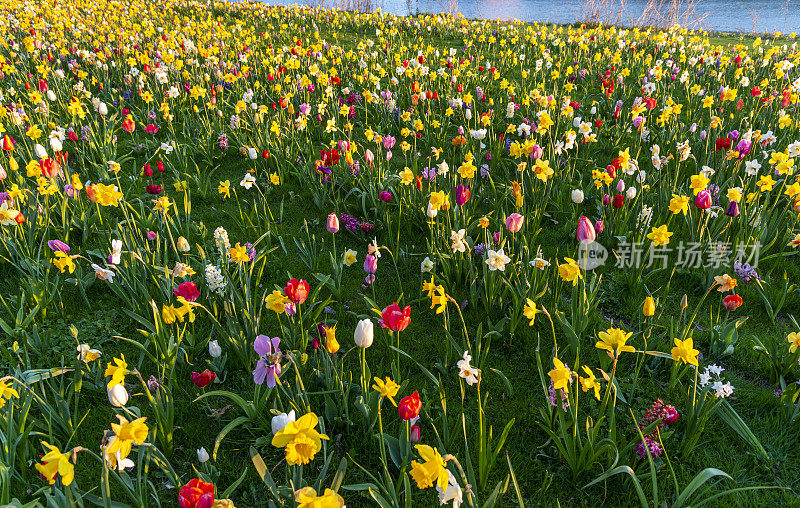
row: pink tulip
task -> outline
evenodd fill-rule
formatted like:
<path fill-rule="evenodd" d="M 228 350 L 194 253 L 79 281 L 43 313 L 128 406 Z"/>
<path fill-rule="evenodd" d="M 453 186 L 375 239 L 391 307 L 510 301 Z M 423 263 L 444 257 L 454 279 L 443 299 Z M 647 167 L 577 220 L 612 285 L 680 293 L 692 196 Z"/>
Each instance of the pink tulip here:
<path fill-rule="evenodd" d="M 595 229 L 590 220 L 586 217 L 582 216 L 579 221 L 576 236 L 578 240 L 581 244 L 589 244 L 593 243 L 596 239 L 596 233 Z"/>
<path fill-rule="evenodd" d="M 517 233 L 521 228 L 525 217 L 517 213 L 513 213 L 506 218 L 505 225 L 509 232 L 513 233 Z"/>

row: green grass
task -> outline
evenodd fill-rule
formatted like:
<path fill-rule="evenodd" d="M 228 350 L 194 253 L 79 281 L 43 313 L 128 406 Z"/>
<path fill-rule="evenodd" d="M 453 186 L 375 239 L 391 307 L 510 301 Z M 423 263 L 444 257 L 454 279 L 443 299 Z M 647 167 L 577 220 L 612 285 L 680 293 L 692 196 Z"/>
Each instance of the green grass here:
<path fill-rule="evenodd" d="M 539 316 L 535 327 L 521 327 L 513 340 L 505 336 L 492 343 L 490 365 L 506 374 L 515 392 L 511 396 L 495 374 L 485 374 L 485 390 L 490 393 L 487 416 L 496 433 L 513 417 L 516 421 L 506 446 L 525 500 L 532 505 L 593 506 L 603 504 L 621 506 L 636 502 L 630 484 L 619 478 L 602 487 L 581 490 L 591 477 L 572 480 L 543 432 L 534 424 L 542 398 L 535 357 L 537 341 L 542 343 L 542 356 L 547 359 L 551 343 L 549 325 Z M 770 454 L 770 461 L 761 460 L 748 451 L 745 444 L 719 419 L 712 419 L 697 450 L 688 457 L 676 456 L 679 443 L 667 438 L 665 444 L 673 459 L 680 486 L 688 482 L 695 473 L 708 466 L 724 470 L 735 479 L 724 486 L 780 485 L 796 490 L 800 485 L 796 429 L 782 428 L 777 397 L 765 377 L 766 361 L 753 348 L 752 338 L 776 334 L 784 338 L 790 329 L 786 315 L 779 316 L 776 330 L 761 311 L 756 292 L 746 288 L 741 292 L 751 313 L 734 355 L 721 360 L 736 388 L 734 405 Z M 138 334 L 133 323 L 117 308 L 112 295 L 98 284 L 93 289 L 92 307 L 86 308 L 74 289 L 66 291 L 64 310 L 52 314 L 39 326 L 51 343 L 33 362 L 38 367 L 55 365 L 74 354 L 74 342 L 67 328 L 73 323 L 79 331 L 79 339 L 103 350 L 103 363 L 122 353 L 148 377 L 152 369 L 133 347 L 112 337 L 119 336 L 135 339 Z M 220 398 L 193 404 L 199 392 L 190 382 L 177 382 L 174 468 L 187 476 L 196 462 L 196 449 L 204 445 L 211 453 L 217 434 L 239 411 Z M 297 260 L 292 238 L 307 223 L 321 241 L 322 252 L 329 235 L 322 234 L 326 210 L 315 209 L 304 197 L 303 190 L 285 183 L 273 197 L 275 213 L 282 202 L 283 214 L 274 228 L 274 235 L 283 237 L 287 252 L 279 248 L 268 264 L 275 268 L 263 283 L 284 285 L 285 272 L 315 282 L 309 270 Z M 266 504 L 266 493 L 249 460 L 248 448 L 261 437 L 259 449 L 269 465 L 280 464 L 281 452 L 265 445 L 263 437 L 238 430 L 224 438 L 215 465 L 222 472 L 218 484 L 224 487 L 236 480 L 244 468 L 248 469 L 247 479 L 233 497 L 241 507 Z M 457 379 L 451 374 L 455 358 L 447 365 L 439 365 L 443 335 L 441 324 L 431 313 L 420 310 L 428 304 L 422 301 L 414 309 L 412 324 L 402 335 L 401 347 L 443 380 L 449 405 L 461 404 Z M 636 323 L 641 298 L 630 296 L 622 279 L 611 277 L 603 286 L 602 302 L 591 329 L 604 329 L 611 322 Z M 343 345 L 360 314 L 370 314 L 361 293 L 361 265 L 353 265 L 345 275 L 344 300 L 332 303 Z M 103 394 L 86 394 L 88 413 L 74 444 L 94 448 L 114 414 Z M 337 458 L 350 455 L 366 468 L 376 470 L 380 458 L 373 452 L 366 453 L 363 443 L 371 437 L 357 427 L 333 430 L 330 441 Z M 252 231 L 236 231 L 223 216 L 237 212 L 235 202 L 193 197 L 194 218 L 211 230 L 224 223 L 233 239 L 248 239 L 256 234 Z M 630 405 L 638 419 L 668 375 L 665 366 L 656 361 L 643 370 L 641 388 Z M 768 490 L 722 498 L 717 506 L 787 505 L 799 503 L 794 492 Z M 409 255 L 398 260 L 407 303 L 416 299 L 421 282 L 418 257 Z M 663 313 L 677 313 L 682 293 L 697 299 L 703 290 L 695 276 L 677 276 Z M 376 291 L 380 302 L 390 302 L 401 293 L 387 258 L 380 261 Z M 380 332 L 367 355 L 373 372 L 389 372 L 392 356 Z M 404 363 L 410 374 L 407 384 L 412 390 L 421 385 L 427 413 L 438 414 L 437 396 L 414 366 Z M 253 390 L 250 374 L 231 370 L 221 388 L 249 397 Z M 79 484 L 92 485 L 100 472 L 93 462 L 81 461 L 76 473 Z M 541 240 L 546 252 L 568 240 L 562 228 L 543 232 Z M 355 248 L 363 259 L 367 241 L 340 232 L 337 248 Z M 238 159 L 221 160 L 222 178 L 237 179 L 244 169 Z M 669 350 L 668 337 L 657 328 L 650 349 Z M 459 421 L 451 421 L 453 447 L 458 451 L 463 446 Z M 794 281 L 800 276 L 800 267 L 787 261 L 774 269 L 776 274 L 786 269 Z M 206 368 L 201 364 L 179 366 L 178 379 L 187 380 L 191 371 Z M 367 479 L 354 465 L 349 466 L 347 479 L 351 484 Z M 506 467 L 496 467 L 489 485 L 506 480 Z M 699 349 L 706 352 L 708 333 L 699 328 L 696 334 Z M 370 506 L 350 493 L 347 497 L 349 506 Z M 422 422 L 423 440 L 434 438 L 427 422 Z M 351 353 L 345 363 L 357 372 L 357 356 Z M 139 396 L 131 401 L 148 414 L 146 401 Z M 177 495 L 165 487 L 164 500 L 168 506 Z M 600 357 L 599 350 L 589 349 L 588 364 Z M 799 308 L 796 293 L 786 305 L 786 309 Z M 687 400 L 668 400 L 683 411 Z M 621 423 L 622 432 L 633 433 L 633 424 Z M 465 403 L 474 407 L 476 397 L 468 393 Z M 473 436 L 475 421 L 467 421 L 468 433 Z M 12 292 L 9 273 L 5 274 L 6 290 Z M 470 327 L 483 321 L 470 314 Z M 431 498 L 419 492 L 420 504 Z M 468 294 L 455 295 L 457 302 L 468 298 Z M 662 470 L 661 484 L 669 483 Z M 646 472 L 645 462 L 636 471 Z M 387 432 L 398 431 L 390 424 Z"/>

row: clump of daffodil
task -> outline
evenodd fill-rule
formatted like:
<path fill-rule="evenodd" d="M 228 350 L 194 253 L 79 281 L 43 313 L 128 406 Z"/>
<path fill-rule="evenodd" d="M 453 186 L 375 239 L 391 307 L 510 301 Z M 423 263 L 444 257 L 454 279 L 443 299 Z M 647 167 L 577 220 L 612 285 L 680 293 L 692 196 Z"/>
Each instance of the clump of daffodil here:
<path fill-rule="evenodd" d="M 289 422 L 286 426 L 273 437 L 271 444 L 278 448 L 284 448 L 286 461 L 290 465 L 308 464 L 314 458 L 316 454 L 321 448 L 321 439 L 329 439 L 327 435 L 321 434 L 315 429 L 319 421 L 317 415 L 313 413 L 308 413 L 295 421 Z"/>
<path fill-rule="evenodd" d="M 118 384 L 124 384 L 125 376 L 131 372 L 127 368 L 127 364 L 125 360 L 124 355 L 120 355 L 120 358 L 114 358 L 113 362 L 109 362 L 105 371 L 104 376 L 111 376 L 111 379 L 108 383 L 108 387 L 110 388 Z"/>
<path fill-rule="evenodd" d="M 56 476 L 60 476 L 62 484 L 68 487 L 72 482 L 74 478 L 74 455 L 80 450 L 76 448 L 69 453 L 63 453 L 56 447 L 42 440 L 42 445 L 50 451 L 40 458 L 41 462 L 35 465 L 36 470 L 47 480 L 51 486 L 55 483 Z"/>
<path fill-rule="evenodd" d="M 526 299 L 526 304 L 523 309 L 523 314 L 525 318 L 529 319 L 529 326 L 533 326 L 535 319 L 535 317 L 540 311 L 537 309 L 536 304 L 531 298 Z"/>
<path fill-rule="evenodd" d="M 558 390 L 561 389 L 568 393 L 569 387 L 572 381 L 572 372 L 562 361 L 557 358 L 553 358 L 554 368 L 548 372 L 548 376 L 552 379 L 554 389 Z"/>
<path fill-rule="evenodd" d="M 696 366 L 698 366 L 698 359 L 699 351 L 693 347 L 693 337 L 689 337 L 682 341 L 676 337 L 674 340 L 675 347 L 672 348 L 671 352 L 672 358 L 676 361 Z"/>
<path fill-rule="evenodd" d="M 573 285 L 577 285 L 579 280 L 582 279 L 581 269 L 574 259 L 569 258 L 565 258 L 565 263 L 558 266 L 558 272 L 560 277 L 567 282 L 572 282 Z"/>
<path fill-rule="evenodd" d="M 380 396 L 387 398 L 391 401 L 393 405 L 398 406 L 394 399 L 401 387 L 390 378 L 386 376 L 385 381 L 375 376 L 374 380 L 375 384 L 373 384 L 372 388 L 379 392 Z"/>
<path fill-rule="evenodd" d="M 446 461 L 437 450 L 427 445 L 416 445 L 416 449 L 424 462 L 412 461 L 410 474 L 417 484 L 417 487 L 421 489 L 437 486 L 444 490 L 447 488 L 449 477 L 446 467 Z"/>
<path fill-rule="evenodd" d="M 596 347 L 608 351 L 609 356 L 613 359 L 618 358 L 621 352 L 636 352 L 635 348 L 626 344 L 628 340 L 632 335 L 632 331 L 627 333 L 625 331 L 618 328 L 610 328 L 605 331 L 602 331 L 598 333 L 600 340 L 596 343 Z"/>

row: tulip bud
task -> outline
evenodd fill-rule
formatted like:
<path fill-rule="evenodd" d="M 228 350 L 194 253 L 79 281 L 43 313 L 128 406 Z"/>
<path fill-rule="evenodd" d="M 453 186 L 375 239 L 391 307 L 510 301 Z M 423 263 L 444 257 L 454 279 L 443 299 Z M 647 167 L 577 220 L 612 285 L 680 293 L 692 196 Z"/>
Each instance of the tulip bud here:
<path fill-rule="evenodd" d="M 438 210 L 433 208 L 430 203 L 429 203 L 427 207 L 426 214 L 429 218 L 435 218 L 438 214 Z"/>
<path fill-rule="evenodd" d="M 54 152 L 58 152 L 62 151 L 63 147 L 61 140 L 55 137 L 50 139 L 50 144 L 51 148 Z"/>
<path fill-rule="evenodd" d="M 598 235 L 602 233 L 604 229 L 604 222 L 602 221 L 597 221 L 595 224 L 595 231 Z"/>
<path fill-rule="evenodd" d="M 218 358 L 221 356 L 222 352 L 221 347 L 216 339 L 212 341 L 210 341 L 208 347 L 210 356 L 214 358 Z"/>
<path fill-rule="evenodd" d="M 47 98 L 52 102 L 53 102 L 57 100 L 57 97 L 53 90 L 48 90 L 46 94 Z"/>
<path fill-rule="evenodd" d="M 647 296 L 644 302 L 643 309 L 643 316 L 650 317 L 654 315 L 655 308 L 655 304 L 654 300 L 651 296 Z"/>
<path fill-rule="evenodd" d="M 624 182 L 623 180 L 619 180 L 617 183 L 616 188 L 617 191 L 621 193 L 622 192 L 624 191 L 626 187 Z"/>
<path fill-rule="evenodd" d="M 636 187 L 630 187 L 626 190 L 625 194 L 627 199 L 632 200 L 636 197 L 637 193 L 637 191 Z"/>
<path fill-rule="evenodd" d="M 589 244 L 593 243 L 596 239 L 596 232 L 594 227 L 589 219 L 585 217 L 581 217 L 578 224 L 576 236 L 578 240 L 581 244 Z"/>
<path fill-rule="evenodd" d="M 411 442 L 416 443 L 420 442 L 421 434 L 421 430 L 419 426 L 415 425 L 411 427 L 410 432 L 410 438 Z"/>
<path fill-rule="evenodd" d="M 252 160 L 254 160 L 258 158 L 258 153 L 256 149 L 252 147 L 248 147 L 247 150 L 248 157 Z"/>
<path fill-rule="evenodd" d="M 108 113 L 108 107 L 106 103 L 105 102 L 101 102 L 98 107 L 98 113 L 102 116 L 106 116 Z"/>
<path fill-rule="evenodd" d="M 624 196 L 621 194 L 617 194 L 613 197 L 612 202 L 612 206 L 615 208 L 620 208 L 624 206 Z"/>
<path fill-rule="evenodd" d="M 180 236 L 177 241 L 177 246 L 179 251 L 184 253 L 189 252 L 191 248 L 189 242 L 182 236 Z"/>
<path fill-rule="evenodd" d="M 688 306 L 688 296 L 685 294 L 684 294 L 681 301 L 681 309 L 683 310 L 687 308 Z"/>
<path fill-rule="evenodd" d="M 338 232 L 340 227 L 339 217 L 334 213 L 328 214 L 326 227 L 328 232 L 334 234 Z"/>
<path fill-rule="evenodd" d="M 607 194 L 605 194 L 602 201 L 603 203 L 603 205 L 608 206 L 610 203 L 610 196 Z"/>
<path fill-rule="evenodd" d="M 573 202 L 573 203 L 578 204 L 582 203 L 584 200 L 584 192 L 579 189 L 575 189 L 572 191 L 571 198 Z"/>
<path fill-rule="evenodd" d="M 129 395 L 123 384 L 117 384 L 113 386 L 107 387 L 107 395 L 108 399 L 112 406 L 119 408 L 120 407 L 124 407 L 127 403 L 129 399 Z"/>
<path fill-rule="evenodd" d="M 363 319 L 358 322 L 354 334 L 354 340 L 356 345 L 364 349 L 368 348 L 372 345 L 374 338 L 374 326 L 370 319 Z"/>
<path fill-rule="evenodd" d="M 199 463 L 203 464 L 204 463 L 208 461 L 210 457 L 207 451 L 204 447 L 200 447 L 202 448 L 196 450 Z"/>

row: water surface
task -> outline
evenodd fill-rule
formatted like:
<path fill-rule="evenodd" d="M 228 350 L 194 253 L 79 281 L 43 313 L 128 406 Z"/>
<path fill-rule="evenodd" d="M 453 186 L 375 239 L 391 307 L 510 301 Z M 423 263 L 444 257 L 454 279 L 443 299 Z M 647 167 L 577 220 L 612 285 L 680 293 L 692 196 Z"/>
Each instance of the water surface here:
<path fill-rule="evenodd" d="M 693 19 L 700 19 L 698 27 L 716 31 L 754 33 L 782 32 L 786 34 L 800 31 L 800 0 L 695 0 Z M 505 20 L 517 19 L 532 22 L 569 23 L 586 20 L 588 10 L 585 3 L 567 0 L 453 0 L 454 10 L 470 18 L 500 19 Z M 373 0 L 373 7 L 380 7 L 383 11 L 401 15 L 447 12 L 449 0 Z M 633 25 L 643 14 L 648 0 L 626 0 L 621 7 L 620 0 L 599 0 L 608 2 L 613 7 L 605 10 L 604 21 L 613 21 L 618 24 Z M 294 0 L 268 0 L 268 3 L 287 5 L 305 2 Z"/>

